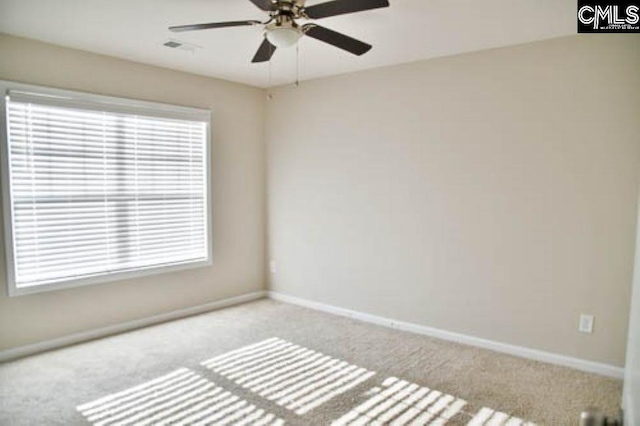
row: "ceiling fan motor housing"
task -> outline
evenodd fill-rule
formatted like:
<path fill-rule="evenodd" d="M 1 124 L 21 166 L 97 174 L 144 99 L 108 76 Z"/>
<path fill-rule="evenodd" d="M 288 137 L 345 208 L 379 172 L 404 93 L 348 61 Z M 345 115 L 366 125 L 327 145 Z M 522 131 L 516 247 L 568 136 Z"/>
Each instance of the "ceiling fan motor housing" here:
<path fill-rule="evenodd" d="M 303 0 L 279 0 L 274 3 L 274 8 L 270 15 L 273 17 L 285 14 L 289 15 L 293 18 L 299 18 L 303 17 L 303 13 L 305 1 Z"/>

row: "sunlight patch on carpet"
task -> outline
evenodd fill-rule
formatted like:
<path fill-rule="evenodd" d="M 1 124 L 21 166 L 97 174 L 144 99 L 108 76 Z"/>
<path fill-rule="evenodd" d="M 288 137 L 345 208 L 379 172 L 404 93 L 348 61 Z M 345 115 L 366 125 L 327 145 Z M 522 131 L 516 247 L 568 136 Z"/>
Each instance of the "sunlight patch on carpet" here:
<path fill-rule="evenodd" d="M 397 426 L 410 425 L 414 426 L 425 425 L 444 425 L 464 408 L 467 402 L 453 396 L 412 383 L 392 377 L 383 381 L 382 388 L 376 386 L 367 393 L 371 397 L 331 424 L 334 426 L 361 425 L 388 425 Z"/>
<path fill-rule="evenodd" d="M 364 394 L 368 399 L 332 423 L 332 426 L 363 426 L 367 425 L 386 426 L 444 426 L 448 424 L 475 426 L 535 426 L 535 424 L 486 407 L 482 409 L 475 415 L 466 411 L 467 401 L 453 396 L 393 377 L 389 377 L 383 382 L 381 387 L 374 387 Z"/>
<path fill-rule="evenodd" d="M 489 408 L 484 407 L 476 414 L 468 424 L 468 426 L 536 426 L 535 423 L 529 422 L 517 417 L 510 416 L 506 413 L 497 411 Z"/>
<path fill-rule="evenodd" d="M 77 410 L 94 426 L 122 425 L 152 426 L 171 425 L 284 425 L 283 420 L 245 401 L 186 368 L 181 368 L 171 373 L 120 392 L 78 406 Z"/>
<path fill-rule="evenodd" d="M 271 338 L 210 359 L 201 364 L 207 368 L 270 401 L 302 415 L 371 378 L 376 373 L 278 338 Z"/>

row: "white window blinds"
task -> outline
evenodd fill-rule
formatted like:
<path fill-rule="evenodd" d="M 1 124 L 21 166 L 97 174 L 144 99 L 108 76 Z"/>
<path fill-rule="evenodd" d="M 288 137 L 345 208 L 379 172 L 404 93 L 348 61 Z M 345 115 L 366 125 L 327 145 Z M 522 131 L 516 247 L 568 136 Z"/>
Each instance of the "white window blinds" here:
<path fill-rule="evenodd" d="M 6 104 L 11 227 L 12 277 L 16 290 L 58 283 L 81 283 L 111 279 L 126 273 L 183 265 L 202 264 L 210 261 L 208 230 L 208 120 L 179 112 L 144 110 L 84 99 L 79 101 L 14 91 L 9 91 Z"/>

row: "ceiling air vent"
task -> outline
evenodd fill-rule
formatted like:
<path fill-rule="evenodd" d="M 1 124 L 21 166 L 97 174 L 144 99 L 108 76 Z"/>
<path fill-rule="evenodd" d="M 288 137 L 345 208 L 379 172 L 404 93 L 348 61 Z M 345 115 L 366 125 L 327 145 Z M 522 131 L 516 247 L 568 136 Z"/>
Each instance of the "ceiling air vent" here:
<path fill-rule="evenodd" d="M 170 48 L 175 49 L 181 50 L 193 53 L 197 50 L 202 48 L 202 47 L 194 44 L 182 41 L 175 39 L 169 39 L 163 42 L 163 46 Z"/>

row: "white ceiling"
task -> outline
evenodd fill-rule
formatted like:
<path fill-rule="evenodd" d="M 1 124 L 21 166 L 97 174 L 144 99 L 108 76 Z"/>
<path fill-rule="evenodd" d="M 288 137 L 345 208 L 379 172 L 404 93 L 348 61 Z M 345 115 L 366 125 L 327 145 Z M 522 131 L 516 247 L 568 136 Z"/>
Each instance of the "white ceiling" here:
<path fill-rule="evenodd" d="M 166 29 L 172 25 L 233 20 L 266 20 L 266 15 L 247 0 L 0 0 L 0 32 L 46 41 L 52 43 L 174 69 L 265 87 L 294 82 L 296 75 L 296 48 L 282 49 L 276 52 L 271 64 L 251 64 L 251 60 L 261 41 L 260 27 L 244 27 L 199 31 L 187 33 L 172 33 Z M 360 39 L 374 46 L 365 56 L 357 57 L 310 38 L 303 38 L 299 44 L 299 73 L 302 80 L 436 57 L 511 45 L 576 34 L 576 0 L 390 0 L 390 8 L 328 18 L 318 21 L 322 25 Z M 170 37 L 203 47 L 193 53 L 161 46 Z M 325 0 L 308 0 L 307 5 L 321 3 Z"/>

